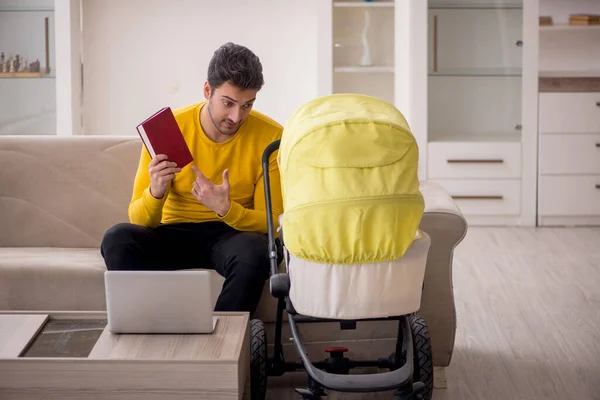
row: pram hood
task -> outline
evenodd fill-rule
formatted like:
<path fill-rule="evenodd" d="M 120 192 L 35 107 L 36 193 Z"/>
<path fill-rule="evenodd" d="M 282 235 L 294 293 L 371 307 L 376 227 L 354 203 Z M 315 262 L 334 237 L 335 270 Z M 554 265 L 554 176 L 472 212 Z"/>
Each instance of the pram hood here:
<path fill-rule="evenodd" d="M 298 258 L 321 263 L 350 264 L 389 261 L 402 257 L 415 239 L 424 208 L 423 198 L 419 190 L 418 171 L 418 146 L 405 118 L 393 105 L 376 98 L 358 94 L 335 94 L 314 99 L 301 106 L 290 118 L 283 132 L 278 155 L 284 207 L 283 228 L 285 245 L 289 252 Z"/>

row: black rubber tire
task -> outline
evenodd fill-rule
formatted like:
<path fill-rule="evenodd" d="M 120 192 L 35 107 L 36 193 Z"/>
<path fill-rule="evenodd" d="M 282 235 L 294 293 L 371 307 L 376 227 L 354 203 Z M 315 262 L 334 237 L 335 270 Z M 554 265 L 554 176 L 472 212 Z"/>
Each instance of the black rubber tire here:
<path fill-rule="evenodd" d="M 266 400 L 267 384 L 267 342 L 266 333 L 263 322 L 257 318 L 250 321 L 250 335 L 251 353 L 250 360 L 251 400 Z"/>
<path fill-rule="evenodd" d="M 426 321 L 421 317 L 417 315 L 413 315 L 409 317 L 409 321 L 412 334 L 414 353 L 414 369 L 413 380 L 423 382 L 425 386 L 422 395 L 423 400 L 431 400 L 433 393 L 433 378 L 434 380 L 433 369 L 432 354 L 430 338 Z"/>

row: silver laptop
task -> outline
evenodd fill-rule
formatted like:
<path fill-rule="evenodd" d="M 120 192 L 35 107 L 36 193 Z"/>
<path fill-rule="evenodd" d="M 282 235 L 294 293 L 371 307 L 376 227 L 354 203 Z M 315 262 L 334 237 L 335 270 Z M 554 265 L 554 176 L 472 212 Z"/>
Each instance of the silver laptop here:
<path fill-rule="evenodd" d="M 108 328 L 112 333 L 153 334 L 165 333 L 176 334 L 186 334 L 213 333 L 217 322 L 217 317 L 213 315 L 210 271 L 186 270 L 176 271 L 105 271 L 105 288 L 107 308 Z"/>

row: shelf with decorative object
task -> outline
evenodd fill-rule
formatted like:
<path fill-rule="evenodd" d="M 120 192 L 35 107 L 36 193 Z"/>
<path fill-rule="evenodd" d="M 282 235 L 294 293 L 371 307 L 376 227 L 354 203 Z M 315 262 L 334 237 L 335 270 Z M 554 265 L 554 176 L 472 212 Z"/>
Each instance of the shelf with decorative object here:
<path fill-rule="evenodd" d="M 25 72 L 1 73 L 0 71 L 0 79 L 55 79 L 56 75 L 52 72 L 47 74 L 40 72 Z"/>
<path fill-rule="evenodd" d="M 56 134 L 56 91 L 55 44 L 55 13 L 54 2 L 50 0 L 32 0 L 26 1 L 4 0 L 0 7 L 0 135 L 7 134 L 27 135 L 34 134 Z"/>
<path fill-rule="evenodd" d="M 394 13 L 394 2 L 361 1 L 349 2 L 338 2 L 334 1 L 332 10 L 331 27 L 332 47 L 331 51 L 332 77 L 331 93 L 360 93 L 377 97 L 394 104 L 395 98 L 394 87 L 395 67 L 394 52 L 396 31 Z"/>

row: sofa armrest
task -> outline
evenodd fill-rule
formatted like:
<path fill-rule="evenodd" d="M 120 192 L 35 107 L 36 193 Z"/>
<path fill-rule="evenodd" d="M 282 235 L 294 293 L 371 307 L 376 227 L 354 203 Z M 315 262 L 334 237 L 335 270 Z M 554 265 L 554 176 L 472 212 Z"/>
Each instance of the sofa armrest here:
<path fill-rule="evenodd" d="M 454 302 L 452 274 L 454 251 L 455 247 L 463 240 L 467 231 L 467 222 L 457 205 L 445 189 L 439 184 L 425 181 L 420 183 L 420 189 L 425 201 L 425 210 L 421 220 L 420 229 L 427 233 L 431 239 L 431 243 L 427 261 L 420 313 L 427 322 L 432 342 L 434 365 L 443 367 L 449 365 L 454 347 L 456 324 L 456 314 Z"/>

